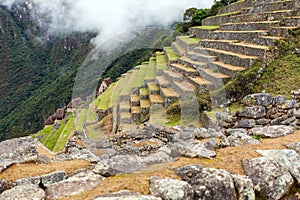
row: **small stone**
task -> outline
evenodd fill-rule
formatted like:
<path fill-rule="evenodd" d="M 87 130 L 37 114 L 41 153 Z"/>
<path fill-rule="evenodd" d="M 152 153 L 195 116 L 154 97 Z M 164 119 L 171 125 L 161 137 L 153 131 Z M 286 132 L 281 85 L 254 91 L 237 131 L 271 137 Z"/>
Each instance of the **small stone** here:
<path fill-rule="evenodd" d="M 265 106 L 265 107 L 273 103 L 273 98 L 270 94 L 266 93 L 258 93 L 256 94 L 252 94 L 248 95 L 243 99 L 241 103 L 246 106 L 250 106 L 257 105 Z"/>
<path fill-rule="evenodd" d="M 220 145 L 223 147 L 225 147 L 232 146 L 230 147 L 237 146 L 247 145 L 251 144 L 252 145 L 259 144 L 261 143 L 257 140 L 251 137 L 244 132 L 239 129 L 234 129 L 236 130 L 231 130 L 231 132 L 229 136 L 225 138 L 223 138 Z"/>
<path fill-rule="evenodd" d="M 272 120 L 263 118 L 261 119 L 256 120 L 256 124 L 259 125 L 266 125 L 270 124 L 271 121 Z"/>
<path fill-rule="evenodd" d="M 266 116 L 266 111 L 265 107 L 261 106 L 254 106 L 250 107 L 246 107 L 241 110 L 237 112 L 237 116 L 242 117 L 244 117 L 252 119 L 256 119 L 261 118 Z"/>
<path fill-rule="evenodd" d="M 279 95 L 274 97 L 273 98 L 273 105 L 276 106 L 280 104 L 282 104 L 286 101 L 286 97 L 283 95 Z"/>
<path fill-rule="evenodd" d="M 238 122 L 237 123 L 235 127 L 238 128 L 253 128 L 256 124 L 255 120 L 253 119 L 250 119 L 246 120 L 242 120 Z"/>
<path fill-rule="evenodd" d="M 6 190 L 8 189 L 8 182 L 5 180 L 0 180 L 0 194 Z"/>
<path fill-rule="evenodd" d="M 294 100 L 288 100 L 286 101 L 282 104 L 278 105 L 278 108 L 283 109 L 287 110 L 285 109 L 291 109 L 295 107 L 296 105 L 296 101 Z"/>

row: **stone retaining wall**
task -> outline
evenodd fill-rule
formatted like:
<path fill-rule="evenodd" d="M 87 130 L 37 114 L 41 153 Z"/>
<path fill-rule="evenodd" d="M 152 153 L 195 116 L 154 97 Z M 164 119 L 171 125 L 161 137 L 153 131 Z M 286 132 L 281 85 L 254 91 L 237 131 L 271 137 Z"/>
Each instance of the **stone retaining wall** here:
<path fill-rule="evenodd" d="M 286 100 L 286 97 L 281 95 L 277 96 L 271 96 L 270 94 L 264 93 L 252 94 L 245 97 L 242 101 L 243 108 L 235 113 L 216 113 L 217 123 L 219 127 L 226 128 L 249 128 L 272 125 L 284 125 L 293 126 L 299 129 L 300 121 L 300 90 L 297 91 L 292 91 L 291 95 L 292 99 L 290 100 Z"/>

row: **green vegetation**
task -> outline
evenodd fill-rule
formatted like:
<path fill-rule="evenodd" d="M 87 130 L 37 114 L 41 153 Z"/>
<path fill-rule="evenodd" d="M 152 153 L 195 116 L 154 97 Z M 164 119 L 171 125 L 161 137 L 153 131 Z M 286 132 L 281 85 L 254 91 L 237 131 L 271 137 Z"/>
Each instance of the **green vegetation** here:
<path fill-rule="evenodd" d="M 259 141 L 263 140 L 262 139 L 262 136 L 254 135 L 251 137 Z"/>
<path fill-rule="evenodd" d="M 112 84 L 106 91 L 97 98 L 95 102 L 95 106 L 97 107 L 97 110 L 107 110 L 111 105 L 111 97 L 115 84 Z"/>
<path fill-rule="evenodd" d="M 75 127 L 76 125 L 76 130 L 82 131 L 84 127 L 86 121 L 88 110 L 89 109 L 79 109 L 76 116 L 76 120 Z"/>
<path fill-rule="evenodd" d="M 216 17 L 227 16 L 241 14 L 241 12 L 239 11 L 235 12 L 224 13 L 222 14 L 209 17 L 210 18 Z"/>
<path fill-rule="evenodd" d="M 156 64 L 157 70 L 164 70 L 168 68 L 167 60 L 166 57 L 163 52 L 156 52 Z"/>
<path fill-rule="evenodd" d="M 74 127 L 74 123 L 75 117 L 71 115 L 68 116 L 68 117 L 64 119 L 58 124 L 59 128 L 54 128 L 58 126 L 48 126 L 46 127 L 38 133 L 32 136 L 35 138 L 40 137 L 41 139 L 41 143 L 50 150 L 54 152 L 58 152 L 62 150 L 65 146 L 68 140 L 70 135 L 72 132 L 72 128 Z"/>
<path fill-rule="evenodd" d="M 148 94 L 148 89 L 144 88 L 141 88 L 140 91 L 140 95 L 143 96 L 147 96 Z"/>
<path fill-rule="evenodd" d="M 150 91 L 159 91 L 160 90 L 158 85 L 157 84 L 153 82 L 154 83 L 148 83 L 148 87 Z"/>
<path fill-rule="evenodd" d="M 179 112 L 178 114 L 172 115 L 167 115 L 167 120 L 168 120 L 166 124 L 164 125 L 171 127 L 178 125 L 180 125 L 181 119 L 181 115 Z"/>
<path fill-rule="evenodd" d="M 168 57 L 170 61 L 177 61 L 179 59 L 179 55 L 175 53 L 171 47 L 165 47 L 165 51 L 167 55 L 167 57 Z"/>
<path fill-rule="evenodd" d="M 219 26 L 215 25 L 216 26 L 196 26 L 192 28 L 195 28 L 205 30 L 215 30 L 219 29 Z"/>
<path fill-rule="evenodd" d="M 178 38 L 185 42 L 185 43 L 190 45 L 191 44 L 198 44 L 201 40 L 202 39 L 196 38 L 192 38 L 188 36 L 178 36 Z"/>
<path fill-rule="evenodd" d="M 156 59 L 153 57 L 151 57 L 147 69 L 145 76 L 145 80 L 154 80 L 156 75 Z"/>

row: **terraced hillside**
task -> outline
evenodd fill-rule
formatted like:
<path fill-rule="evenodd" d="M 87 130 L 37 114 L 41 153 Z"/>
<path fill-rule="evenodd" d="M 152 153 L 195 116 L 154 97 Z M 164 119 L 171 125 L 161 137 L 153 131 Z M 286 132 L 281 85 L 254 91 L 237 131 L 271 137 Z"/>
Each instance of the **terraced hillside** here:
<path fill-rule="evenodd" d="M 236 2 L 220 10 L 218 15 L 207 18 L 202 22 L 203 26 L 194 27 L 190 28 L 189 36 L 178 36 L 170 47 L 165 47 L 163 52 L 157 52 L 149 61 L 127 72 L 103 94 L 96 99 L 90 106 L 88 110 L 83 113 L 78 120 L 80 129 L 76 130 L 83 131 L 88 138 L 93 139 L 104 137 L 103 128 L 105 133 L 126 132 L 140 128 L 145 121 L 152 121 L 168 125 L 199 126 L 200 112 L 200 105 L 201 97 L 221 88 L 240 73 L 250 68 L 259 61 L 265 65 L 269 63 L 275 58 L 274 47 L 280 40 L 288 39 L 290 30 L 300 28 L 300 4 L 298 0 L 247 0 Z M 87 122 L 81 122 L 85 117 Z M 176 111 L 178 115 L 173 115 Z"/>

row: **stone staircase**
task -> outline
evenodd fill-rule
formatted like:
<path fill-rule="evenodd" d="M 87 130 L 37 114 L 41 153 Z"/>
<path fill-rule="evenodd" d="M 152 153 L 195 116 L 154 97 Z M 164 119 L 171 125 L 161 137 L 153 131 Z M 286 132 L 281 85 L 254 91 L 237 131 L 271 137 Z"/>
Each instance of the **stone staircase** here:
<path fill-rule="evenodd" d="M 148 62 L 129 71 L 120 81 L 125 78 L 123 88 L 115 91 L 119 92 L 118 106 L 116 111 L 117 117 L 115 124 L 121 131 L 127 131 L 141 127 L 142 122 L 149 121 L 156 121 L 160 123 L 165 120 L 164 110 L 174 102 L 179 102 L 182 110 L 182 115 L 191 121 L 193 116 L 197 115 L 197 96 L 209 90 L 214 90 L 220 88 L 241 72 L 250 68 L 258 61 L 269 61 L 270 50 L 277 40 L 285 39 L 288 35 L 290 30 L 300 27 L 300 23 L 299 0 L 247 0 L 236 2 L 222 9 L 217 16 L 206 18 L 203 22 L 203 27 L 190 27 L 190 36 L 181 36 L 177 37 L 170 47 L 166 47 L 163 52 L 157 52 Z"/>

